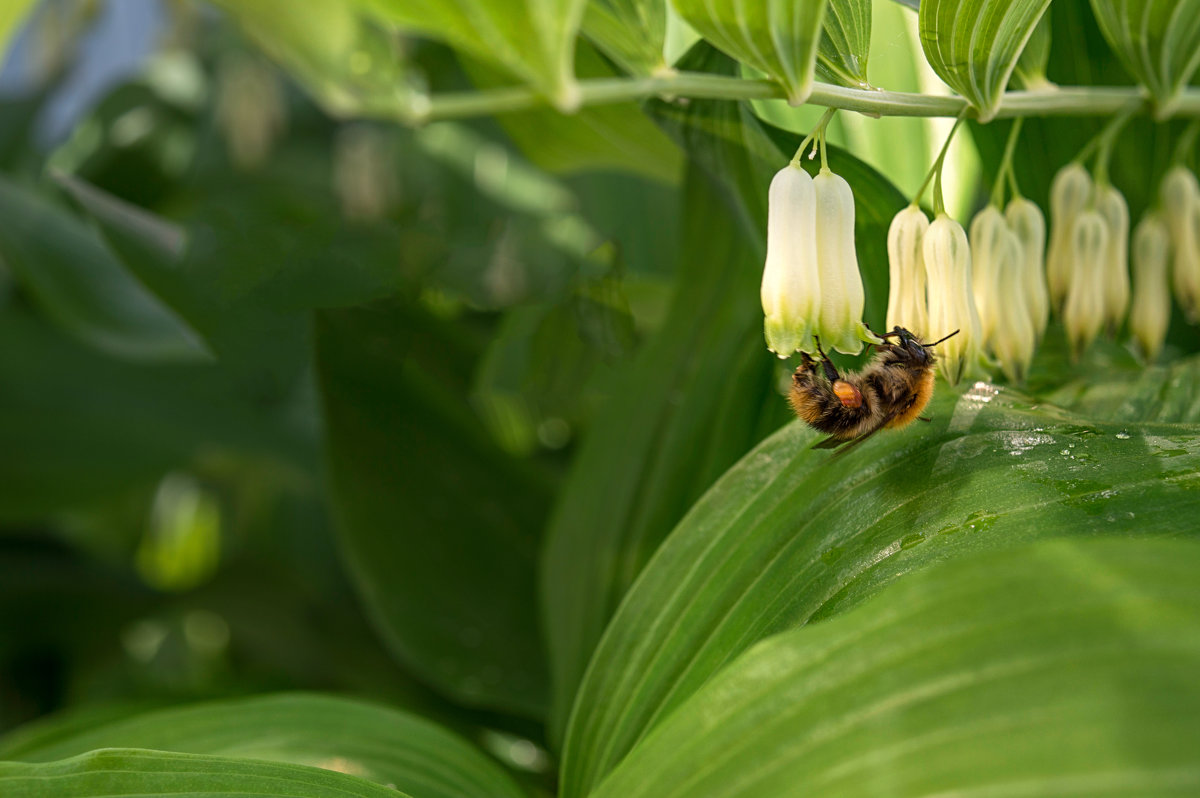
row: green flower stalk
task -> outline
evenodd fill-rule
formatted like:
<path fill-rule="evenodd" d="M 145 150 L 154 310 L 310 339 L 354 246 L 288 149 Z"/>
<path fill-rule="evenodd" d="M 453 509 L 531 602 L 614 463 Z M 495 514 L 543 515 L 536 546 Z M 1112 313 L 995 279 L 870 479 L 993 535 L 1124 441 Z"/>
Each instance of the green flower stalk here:
<path fill-rule="evenodd" d="M 819 298 L 818 333 L 823 347 L 848 354 L 858 354 L 862 349 L 864 341 L 877 340 L 862 322 L 865 297 L 855 249 L 854 234 L 855 211 L 853 195 L 849 183 L 823 166 L 813 182 L 816 199 L 816 239 L 819 274 Z"/>
<path fill-rule="evenodd" d="M 1047 281 L 1051 303 L 1055 308 L 1062 309 L 1074 271 L 1072 255 L 1076 219 L 1088 205 L 1092 194 L 1092 180 L 1085 168 L 1077 163 L 1071 163 L 1061 169 L 1056 175 L 1051 185 L 1050 196 L 1051 225 L 1050 242 L 1046 260 Z"/>
<path fill-rule="evenodd" d="M 1027 307 L 1038 341 L 1043 336 L 1048 322 L 1050 303 L 1045 274 L 1045 250 L 1046 230 L 1044 217 L 1039 207 L 1031 201 L 1022 197 L 1017 197 L 1010 201 L 1004 214 L 1021 247 L 1020 272 L 1025 289 Z"/>
<path fill-rule="evenodd" d="M 1169 229 L 1173 254 L 1172 279 L 1175 295 L 1190 320 L 1194 323 L 1200 321 L 1200 186 L 1195 175 L 1180 164 L 1169 170 L 1160 186 L 1160 194 Z"/>
<path fill-rule="evenodd" d="M 1063 318 L 1073 356 L 1076 360 L 1093 341 L 1103 325 L 1105 317 L 1105 292 L 1104 281 L 1097 278 L 1096 265 L 1104 260 L 1111 237 L 1106 220 L 1098 211 L 1086 210 L 1076 216 L 1069 241 L 1068 257 L 1072 267 L 1067 296 L 1063 311 Z"/>
<path fill-rule="evenodd" d="M 1166 221 L 1160 212 L 1150 212 L 1143 217 L 1134 231 L 1131 251 L 1134 283 L 1132 306 L 1129 319 L 1130 329 L 1147 361 L 1154 361 L 1160 352 L 1168 328 L 1171 312 L 1171 304 L 1168 286 L 1168 268 L 1170 253 L 1170 233 Z"/>
<path fill-rule="evenodd" d="M 975 371 L 982 359 L 980 319 L 973 299 L 971 254 L 967 235 L 961 225 L 943 212 L 938 214 L 923 237 L 923 254 L 927 275 L 929 336 L 941 337 L 956 330 L 960 332 L 938 346 L 938 368 L 943 377 L 952 384 L 957 384 L 965 374 Z"/>
<path fill-rule="evenodd" d="M 813 336 L 818 315 L 819 274 L 818 269 L 816 192 L 813 179 L 800 166 L 789 164 L 776 174 L 770 185 L 766 260 L 761 288 L 761 300 L 765 316 L 764 330 L 768 348 L 784 359 L 797 350 L 815 351 Z"/>
<path fill-rule="evenodd" d="M 1128 261 L 1129 215 L 1127 204 L 1122 194 L 1111 185 L 1097 186 L 1095 196 L 1096 210 L 1104 217 L 1109 234 L 1108 245 L 1100 262 L 1104 299 L 1104 324 L 1114 335 L 1124 320 L 1129 303 L 1130 291 Z"/>
<path fill-rule="evenodd" d="M 929 337 L 934 331 L 929 330 L 926 294 L 926 271 L 923 252 L 922 239 L 930 224 L 924 212 L 915 205 L 910 205 L 896 215 L 889 228 L 887 242 L 890 282 L 886 324 L 889 331 L 897 325 L 915 332 L 926 340 L 933 340 Z"/>

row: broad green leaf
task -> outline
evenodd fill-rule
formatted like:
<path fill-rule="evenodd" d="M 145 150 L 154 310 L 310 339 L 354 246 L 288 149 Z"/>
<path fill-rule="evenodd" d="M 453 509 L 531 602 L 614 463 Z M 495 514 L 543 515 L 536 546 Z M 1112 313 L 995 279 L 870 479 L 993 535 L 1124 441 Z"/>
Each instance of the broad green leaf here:
<path fill-rule="evenodd" d="M 988 121 L 993 117 L 1020 55 L 1038 22 L 1049 5 L 1051 0 L 923 0 L 919 13 L 921 40 L 928 61 L 936 73 L 975 108 L 981 121 Z"/>
<path fill-rule="evenodd" d="M 867 76 L 867 66 L 872 30 L 872 3 L 868 0 L 829 0 L 823 23 L 823 34 L 819 42 L 816 72 L 822 79 L 852 87 L 869 87 Z"/>
<path fill-rule="evenodd" d="M 1048 10 L 1035 27 L 1016 64 L 1013 75 L 1022 89 L 1033 90 L 1049 88 L 1051 85 L 1046 76 L 1046 71 L 1049 60 L 1052 37 L 1051 24 L 1052 15 Z"/>
<path fill-rule="evenodd" d="M 667 23 L 667 0 L 592 0 L 586 4 L 581 30 L 601 51 L 627 72 L 634 75 L 652 75 L 667 69 L 664 53 Z"/>
<path fill-rule="evenodd" d="M 1193 515 L 1200 510 L 1200 429 L 1184 425 L 1102 423 L 1043 407 L 1034 411 L 1021 395 L 979 382 L 960 395 L 943 385 L 926 413 L 934 422 L 878 436 L 855 451 L 838 456 L 809 448 L 817 436 L 798 422 L 778 432 L 741 460 L 698 502 L 662 545 L 620 607 L 594 655 L 576 701 L 563 758 L 568 798 L 588 792 L 665 716 L 756 640 L 850 608 L 903 574 L 955 556 L 1038 538 L 1133 534 L 1197 534 Z"/>
<path fill-rule="evenodd" d="M 507 68 L 510 72 L 541 91 L 562 111 L 574 111 L 579 103 L 579 91 L 574 72 L 575 39 L 583 16 L 586 0 L 358 0 L 383 21 L 439 38 L 473 56 Z"/>
<path fill-rule="evenodd" d="M 787 416 L 776 386 L 775 359 L 764 347 L 757 290 L 765 248 L 767 187 L 774 172 L 789 159 L 776 143 L 789 137 L 760 124 L 744 105 L 713 101 L 694 101 L 683 108 L 667 102 L 652 102 L 648 110 L 723 190 L 734 215 L 714 198 L 692 205 L 711 189 L 691 175 L 686 219 L 693 225 L 684 234 L 679 265 L 682 286 L 659 340 L 649 344 L 631 378 L 640 387 L 617 390 L 620 397 L 597 422 L 573 470 L 550 528 L 543 568 L 543 590 L 555 687 L 553 730 L 563 722 L 590 654 L 615 607 L 670 529 L 719 472 Z M 886 299 L 886 228 L 905 200 L 879 175 L 844 152 L 832 151 L 830 163 L 852 183 L 856 199 L 856 239 L 868 295 L 868 317 L 881 323 Z M 733 68 L 727 59 L 703 44 L 680 67 L 713 72 Z M 728 386 L 731 373 L 745 381 L 717 405 L 712 385 Z M 712 431 L 733 432 L 757 418 L 763 421 L 725 439 Z M 661 419 L 649 416 L 660 393 Z M 740 223 L 741 235 L 729 225 Z"/>
<path fill-rule="evenodd" d="M 594 794 L 598 798 L 738 798 L 825 795 L 1194 795 L 1200 788 L 1195 745 L 1200 736 L 1200 691 L 1193 677 L 1200 665 L 1200 546 L 1196 542 L 1111 540 L 1044 543 L 941 565 L 898 582 L 855 611 L 818 626 L 784 632 L 753 647 L 716 676 L 644 739 Z"/>
<path fill-rule="evenodd" d="M 0 216 L 6 220 L 0 227 L 0 259 L 22 283 L 48 316 L 81 341 L 118 357 L 146 361 L 179 360 L 203 360 L 208 356 L 196 333 L 145 289 L 102 244 L 95 233 L 73 217 L 30 192 L 0 178 Z"/>
<path fill-rule="evenodd" d="M 27 762 L 46 762 L 73 757 L 98 748 L 139 748 L 306 765 L 339 771 L 381 784 L 390 785 L 415 798 L 520 798 L 524 793 L 499 765 L 457 735 L 432 722 L 406 712 L 354 700 L 316 694 L 295 693 L 214 702 L 154 711 L 76 730 L 39 729 L 36 735 L 24 736 L 19 732 L 0 741 L 0 759 Z"/>
<path fill-rule="evenodd" d="M 495 120 L 529 159 L 542 168 L 554 172 L 576 172 L 586 170 L 618 170 L 632 172 L 673 184 L 678 182 L 682 160 L 678 149 L 645 115 L 635 102 L 586 107 L 569 116 L 547 108 L 501 114 Z M 578 75 L 585 78 L 612 78 L 616 75 L 599 54 L 585 42 L 580 44 L 576 57 Z M 501 78 L 490 65 L 464 59 L 467 72 L 478 87 L 486 89 L 503 85 Z"/>
<path fill-rule="evenodd" d="M 765 73 L 782 85 L 792 106 L 803 104 L 811 91 L 823 19 L 826 9 L 825 0 L 671 0 L 681 17 L 706 39 L 725 53 Z"/>
<path fill-rule="evenodd" d="M 353 776 L 313 767 L 229 758 L 129 749 L 106 749 L 55 762 L 34 764 L 0 761 L 0 793 L 9 798 L 110 798 L 181 795 L 190 798 L 242 798 L 251 795 L 261 798 L 404 798 L 403 792 Z"/>
<path fill-rule="evenodd" d="M 34 6 L 34 0 L 9 0 L 0 9 L 0 64 L 5 63 L 10 39 L 15 35 L 26 16 Z"/>
<path fill-rule="evenodd" d="M 322 397 L 330 486 L 341 541 L 352 576 L 371 615 L 394 652 L 422 678 L 462 702 L 536 716 L 544 711 L 546 682 L 535 600 L 535 559 L 548 501 L 542 479 L 495 446 L 466 404 L 464 357 L 446 338 L 449 330 L 422 312 L 400 305 L 372 305 L 361 309 L 318 313 L 316 336 L 318 380 Z M 445 371 L 454 378 L 452 386 L 437 377 Z"/>
<path fill-rule="evenodd" d="M 341 115 L 371 113 L 392 115 L 403 119 L 416 118 L 418 114 L 413 95 L 403 73 L 402 61 L 383 33 L 368 24 L 357 3 L 344 0 L 307 0 L 303 13 L 295 13 L 295 6 L 288 0 L 210 0 L 235 19 L 251 39 L 309 90 L 329 113 Z"/>
<path fill-rule="evenodd" d="M 1130 74 L 1150 90 L 1157 104 L 1160 117 L 1169 117 L 1180 94 L 1200 66 L 1200 5 L 1190 0 L 1091 0 L 1091 5 L 1104 36 Z"/>

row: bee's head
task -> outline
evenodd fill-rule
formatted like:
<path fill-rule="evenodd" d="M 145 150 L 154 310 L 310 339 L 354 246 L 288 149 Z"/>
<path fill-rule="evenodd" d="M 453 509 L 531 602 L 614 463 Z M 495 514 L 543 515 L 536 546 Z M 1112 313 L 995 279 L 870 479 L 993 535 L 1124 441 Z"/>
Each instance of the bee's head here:
<path fill-rule="evenodd" d="M 893 349 L 904 356 L 918 366 L 927 366 L 934 362 L 935 356 L 931 349 L 959 332 L 957 330 L 932 343 L 927 344 L 920 342 L 916 335 L 906 329 L 896 325 L 891 332 L 885 333 L 880 337 L 886 338 L 896 338 L 897 342 L 890 345 Z"/>

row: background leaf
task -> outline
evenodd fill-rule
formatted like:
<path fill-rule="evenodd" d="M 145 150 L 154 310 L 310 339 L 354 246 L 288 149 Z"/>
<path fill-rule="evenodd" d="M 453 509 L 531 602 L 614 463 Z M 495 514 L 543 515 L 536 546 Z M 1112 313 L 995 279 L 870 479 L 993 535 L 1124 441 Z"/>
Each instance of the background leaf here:
<path fill-rule="evenodd" d="M 981 121 L 988 121 L 994 114 L 1017 61 L 1034 29 L 1050 2 L 1045 0 L 926 0 L 921 3 L 919 14 L 921 41 L 928 61 L 937 74 L 977 109 Z"/>
<path fill-rule="evenodd" d="M 578 88 L 575 81 L 573 62 L 575 39 L 584 11 L 585 0 L 360 0 L 385 22 L 434 36 L 474 56 L 505 67 L 518 77 L 539 89 L 562 110 L 574 110 L 578 102 Z"/>
<path fill-rule="evenodd" d="M 872 3 L 868 0 L 829 0 L 823 21 L 823 33 L 819 43 L 816 72 L 824 80 L 855 87 L 869 87 L 867 76 L 868 57 L 871 40 L 872 16 Z"/>
<path fill-rule="evenodd" d="M 107 749 L 56 762 L 36 764 L 0 762 L 0 789 L 7 798 L 82 798 L 160 795 L 184 795 L 196 798 L 235 798 L 249 794 L 270 798 L 401 798 L 405 795 L 394 789 L 355 777 L 318 768 L 229 758 L 126 749 Z"/>
<path fill-rule="evenodd" d="M 809 448 L 815 434 L 797 422 L 765 441 L 722 478 L 672 532 L 626 598 L 597 649 L 579 693 L 564 756 L 565 784 L 575 796 L 593 787 L 652 728 L 729 661 L 764 636 L 837 613 L 865 599 L 901 575 L 963 553 L 998 548 L 1041 537 L 1135 534 L 1195 534 L 1188 507 L 1200 505 L 1200 493 L 1188 489 L 1200 473 L 1200 434 L 1192 427 L 1098 423 L 1047 409 L 1031 411 L 1022 396 L 980 382 L 960 396 L 941 385 L 929 412 L 934 423 L 875 439 L 850 455 L 833 459 Z"/>
<path fill-rule="evenodd" d="M 546 707 L 546 678 L 534 598 L 536 552 L 549 501 L 543 478 L 497 448 L 465 405 L 466 360 L 443 325 L 416 309 L 393 303 L 318 315 L 316 348 L 332 497 L 343 547 L 360 596 L 393 651 L 421 677 L 461 702 L 537 717 Z"/>
<path fill-rule="evenodd" d="M 23 21 L 34 5 L 34 0 L 13 0 L 7 2 L 0 11 L 0 62 L 4 62 L 10 38 L 15 35 Z"/>
<path fill-rule="evenodd" d="M 210 358 L 202 342 L 192 330 L 142 286 L 105 247 L 96 234 L 74 218 L 30 192 L 0 178 L 0 213 L 7 221 L 0 229 L 0 257 L 50 317 L 81 341 L 119 357 L 146 361 L 165 360 L 202 360 Z"/>
<path fill-rule="evenodd" d="M 1118 3 L 1113 0 L 1092 0 L 1091 5 L 1104 36 L 1128 72 L 1150 90 L 1158 105 L 1158 114 L 1163 117 L 1168 115 L 1181 90 L 1187 85 L 1200 65 L 1200 5 L 1184 0 L 1128 0 Z"/>
<path fill-rule="evenodd" d="M 704 798 L 862 794 L 885 789 L 889 795 L 1059 793 L 1130 795 L 1185 795 L 1200 788 L 1193 741 L 1200 735 L 1200 693 L 1191 677 L 1200 663 L 1200 590 L 1194 576 L 1200 564 L 1200 547 L 1195 542 L 1114 540 L 1043 544 L 957 561 L 903 579 L 855 611 L 824 624 L 786 632 L 762 642 L 730 665 L 651 733 L 595 794 L 599 798 L 644 796 Z"/>
<path fill-rule="evenodd" d="M 667 22 L 667 0 L 592 0 L 586 4 L 582 27 L 583 33 L 602 51 L 628 73 L 638 75 L 651 75 L 666 68 L 664 50 Z"/>
<path fill-rule="evenodd" d="M 1020 87 L 1026 90 L 1034 90 L 1048 87 L 1046 71 L 1049 60 L 1052 37 L 1051 25 L 1052 15 L 1048 9 L 1035 27 L 1018 60 L 1013 73 Z"/>
<path fill-rule="evenodd" d="M 672 0 L 677 11 L 702 36 L 728 55 L 767 74 L 782 85 L 792 106 L 802 104 L 811 92 L 822 22 L 825 12 L 826 0 L 795 2 L 788 0 Z"/>
<path fill-rule="evenodd" d="M 76 756 L 98 748 L 140 748 L 308 765 L 342 772 L 398 789 L 414 798 L 519 798 L 525 794 L 499 766 L 463 739 L 432 722 L 406 712 L 354 700 L 316 694 L 293 693 L 169 708 L 87 727 L 81 731 L 51 726 L 0 740 L 0 759 L 28 762 L 46 762 Z"/>

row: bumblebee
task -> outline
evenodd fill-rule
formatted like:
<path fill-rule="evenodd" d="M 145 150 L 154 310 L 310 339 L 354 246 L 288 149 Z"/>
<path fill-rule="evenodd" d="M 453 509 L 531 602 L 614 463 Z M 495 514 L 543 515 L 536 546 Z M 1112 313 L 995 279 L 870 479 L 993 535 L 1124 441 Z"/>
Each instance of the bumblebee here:
<path fill-rule="evenodd" d="M 921 343 L 914 334 L 897 325 L 892 331 L 881 335 L 883 344 L 870 344 L 878 350 L 872 361 L 859 373 L 839 373 L 817 342 L 819 361 L 802 352 L 802 364 L 795 371 L 788 399 L 797 416 L 814 428 L 829 435 L 812 448 L 839 448 L 844 452 L 884 428 L 900 428 L 918 418 L 933 396 L 935 358 L 931 348 L 957 334 L 958 330 L 931 344 Z"/>

